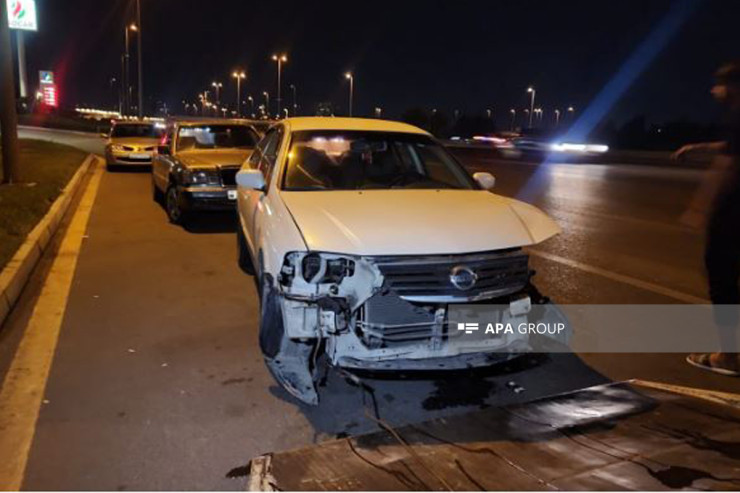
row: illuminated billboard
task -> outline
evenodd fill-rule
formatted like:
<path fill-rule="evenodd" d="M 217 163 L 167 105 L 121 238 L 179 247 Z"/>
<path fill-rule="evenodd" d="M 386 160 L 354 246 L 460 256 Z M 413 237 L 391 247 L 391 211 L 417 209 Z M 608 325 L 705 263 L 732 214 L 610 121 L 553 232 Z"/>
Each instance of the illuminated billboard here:
<path fill-rule="evenodd" d="M 6 0 L 8 15 L 9 28 L 14 29 L 32 31 L 37 31 L 37 22 L 36 5 L 35 0 Z"/>
<path fill-rule="evenodd" d="M 55 108 L 58 106 L 58 93 L 56 84 L 54 82 L 54 71 L 41 70 L 39 71 L 40 93 L 40 99 L 45 106 Z"/>

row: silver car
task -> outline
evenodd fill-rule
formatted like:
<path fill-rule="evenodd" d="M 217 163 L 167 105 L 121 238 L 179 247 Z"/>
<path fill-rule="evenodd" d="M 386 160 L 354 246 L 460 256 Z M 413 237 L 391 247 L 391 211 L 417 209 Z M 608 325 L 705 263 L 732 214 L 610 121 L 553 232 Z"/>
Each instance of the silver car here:
<path fill-rule="evenodd" d="M 109 134 L 104 135 L 107 139 L 105 148 L 106 166 L 109 171 L 123 166 L 149 166 L 152 162 L 152 158 L 164 130 L 164 125 L 160 123 L 133 121 L 115 121 Z"/>

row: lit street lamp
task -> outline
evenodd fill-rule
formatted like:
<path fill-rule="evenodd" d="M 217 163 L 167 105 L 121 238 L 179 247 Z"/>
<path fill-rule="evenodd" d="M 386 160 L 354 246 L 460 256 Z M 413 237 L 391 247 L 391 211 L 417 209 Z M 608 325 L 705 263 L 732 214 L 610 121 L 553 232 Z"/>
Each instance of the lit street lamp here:
<path fill-rule="evenodd" d="M 536 108 L 534 111 L 537 116 L 538 124 L 541 124 L 543 119 L 543 110 L 540 108 Z"/>
<path fill-rule="evenodd" d="M 555 109 L 554 111 L 555 115 L 555 124 L 556 128 L 559 124 L 560 116 L 560 111 L 559 109 Z"/>
<path fill-rule="evenodd" d="M 531 129 L 532 125 L 532 120 L 534 113 L 534 107 L 536 91 L 531 85 L 527 90 L 528 93 L 531 93 L 530 109 L 529 114 L 529 126 Z"/>
<path fill-rule="evenodd" d="M 236 70 L 232 73 L 232 77 L 236 79 L 237 85 L 237 104 L 236 108 L 237 116 L 241 116 L 240 110 L 240 106 L 241 100 L 240 91 L 241 81 L 246 78 L 246 73 L 243 71 Z"/>
<path fill-rule="evenodd" d="M 352 73 L 351 72 L 347 72 L 346 74 L 345 72 L 345 78 L 349 80 L 350 84 L 349 89 L 349 116 L 352 117 L 353 115 L 353 103 L 354 81 L 354 77 Z"/>
<path fill-rule="evenodd" d="M 250 104 L 250 113 L 252 118 L 256 117 L 255 116 L 254 107 L 254 100 L 252 96 L 250 94 L 247 98 L 247 102 L 248 100 Z"/>
<path fill-rule="evenodd" d="M 287 54 L 272 55 L 272 59 L 277 62 L 277 112 L 276 114 L 278 118 L 280 117 L 281 107 L 281 72 L 283 63 L 287 62 Z M 269 103 L 267 107 L 269 112 Z"/>
<path fill-rule="evenodd" d="M 212 82 L 211 86 L 215 88 L 216 97 L 215 100 L 216 104 L 220 104 L 220 91 L 223 86 L 224 85 L 220 82 L 216 81 Z"/>
<path fill-rule="evenodd" d="M 512 115 L 511 122 L 511 131 L 513 131 L 515 127 L 516 111 L 515 109 L 510 109 L 511 117 Z"/>
<path fill-rule="evenodd" d="M 575 111 L 573 106 L 569 106 L 567 109 L 568 114 L 569 116 L 569 120 L 573 121 L 572 120 L 574 116 L 574 111 Z"/>
<path fill-rule="evenodd" d="M 130 70 L 130 65 L 129 61 L 130 57 L 129 40 L 129 31 L 137 32 L 138 28 L 136 24 L 132 23 L 125 26 L 125 41 L 124 64 L 122 77 L 123 79 L 124 103 L 124 111 L 127 115 L 130 111 L 131 103 Z"/>
<path fill-rule="evenodd" d="M 263 91 L 263 95 L 265 98 L 266 103 L 265 106 L 267 115 L 269 118 L 270 99 L 270 97 L 269 92 L 265 91 Z"/>
<path fill-rule="evenodd" d="M 137 91 L 138 100 L 137 109 L 139 118 L 143 118 L 143 73 L 142 50 L 142 32 L 139 30 L 137 38 L 137 63 L 138 67 L 137 74 L 138 78 Z M 140 0 L 136 0 L 136 22 L 137 26 L 141 26 L 141 9 Z"/>

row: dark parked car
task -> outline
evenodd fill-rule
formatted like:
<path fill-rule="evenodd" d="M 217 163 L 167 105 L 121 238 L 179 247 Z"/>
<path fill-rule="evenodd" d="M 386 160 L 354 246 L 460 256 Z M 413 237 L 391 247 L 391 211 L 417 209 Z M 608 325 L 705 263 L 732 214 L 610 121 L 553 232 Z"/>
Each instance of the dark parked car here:
<path fill-rule="evenodd" d="M 235 120 L 208 120 L 171 122 L 158 148 L 152 164 L 152 185 L 154 199 L 164 204 L 169 220 L 176 224 L 185 224 L 190 212 L 196 210 L 234 210 L 236 199 L 235 175 L 260 139 L 259 133 L 247 122 Z"/>

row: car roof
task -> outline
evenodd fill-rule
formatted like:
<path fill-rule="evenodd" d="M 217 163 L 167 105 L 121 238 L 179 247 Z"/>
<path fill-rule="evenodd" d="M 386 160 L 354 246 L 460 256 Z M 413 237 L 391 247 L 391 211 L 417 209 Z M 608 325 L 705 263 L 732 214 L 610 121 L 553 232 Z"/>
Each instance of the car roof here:
<path fill-rule="evenodd" d="M 325 117 L 296 117 L 283 120 L 292 132 L 314 130 L 330 130 L 363 131 L 392 132 L 429 135 L 429 133 L 417 127 L 405 123 L 386 120 L 363 118 Z"/>
<path fill-rule="evenodd" d="M 149 126 L 154 125 L 158 123 L 163 123 L 161 122 L 152 121 L 138 120 L 119 120 L 117 119 L 112 121 L 112 124 L 117 125 L 129 125 L 133 126 L 136 125 L 145 126 Z"/>
<path fill-rule="evenodd" d="M 188 126 L 205 125 L 203 124 L 212 125 L 237 125 L 252 126 L 253 124 L 251 121 L 243 119 L 218 119 L 212 118 L 210 119 L 182 119 L 174 120 L 173 122 L 180 126 Z"/>

